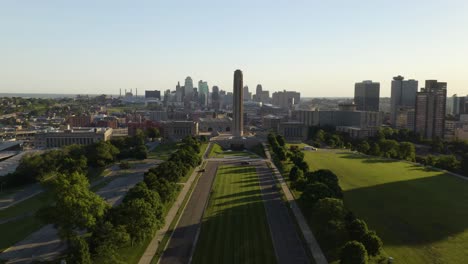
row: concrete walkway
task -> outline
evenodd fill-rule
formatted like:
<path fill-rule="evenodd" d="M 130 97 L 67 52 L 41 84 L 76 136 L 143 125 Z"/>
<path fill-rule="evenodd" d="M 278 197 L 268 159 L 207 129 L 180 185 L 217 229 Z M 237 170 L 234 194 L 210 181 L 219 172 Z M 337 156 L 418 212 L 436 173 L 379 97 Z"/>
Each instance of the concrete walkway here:
<path fill-rule="evenodd" d="M 305 218 L 297 204 L 294 197 L 285 181 L 281 174 L 276 167 L 272 161 L 271 163 L 274 174 L 282 189 L 286 199 L 289 203 L 292 211 L 295 217 L 300 229 L 314 259 L 317 264 L 324 264 L 328 263 L 324 254 L 323 253 Z M 262 142 L 267 158 L 271 159 L 271 155 L 266 144 Z"/>
<path fill-rule="evenodd" d="M 183 187 L 178 196 L 176 200 L 167 214 L 165 218 L 165 223 L 163 227 L 155 233 L 156 234 L 146 249 L 139 261 L 139 264 L 150 264 L 157 251 L 160 243 L 166 234 L 166 233 L 170 231 L 169 228 L 182 204 L 196 178 L 198 171 L 200 167 L 196 167 L 191 175 L 185 184 L 183 184 Z M 203 161 L 208 154 L 212 146 L 210 142 L 208 146 L 205 151 L 202 157 Z"/>

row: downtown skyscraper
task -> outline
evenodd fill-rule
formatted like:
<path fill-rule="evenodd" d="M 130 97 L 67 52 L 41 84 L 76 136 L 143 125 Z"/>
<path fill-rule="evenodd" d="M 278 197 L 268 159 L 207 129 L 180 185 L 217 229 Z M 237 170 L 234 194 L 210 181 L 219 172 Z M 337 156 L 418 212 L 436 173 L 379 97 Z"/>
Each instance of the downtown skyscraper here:
<path fill-rule="evenodd" d="M 414 119 L 414 110 L 416 102 L 416 95 L 418 87 L 418 81 L 410 79 L 411 80 L 404 80 L 404 77 L 399 75 L 399 76 L 394 77 L 391 83 L 391 98 L 390 121 L 392 125 L 397 128 L 404 128 L 413 129 L 410 124 L 414 124 L 414 121 L 408 122 L 400 122 L 404 120 Z"/>
<path fill-rule="evenodd" d="M 380 89 L 380 83 L 376 82 L 368 81 L 363 81 L 355 84 L 355 92 L 354 101 L 358 110 L 363 111 L 379 111 Z"/>

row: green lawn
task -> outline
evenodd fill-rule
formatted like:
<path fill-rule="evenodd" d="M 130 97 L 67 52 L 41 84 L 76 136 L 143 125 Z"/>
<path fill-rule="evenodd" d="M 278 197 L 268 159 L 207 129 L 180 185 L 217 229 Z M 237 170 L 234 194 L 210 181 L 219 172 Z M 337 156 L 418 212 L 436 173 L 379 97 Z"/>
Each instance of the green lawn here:
<path fill-rule="evenodd" d="M 205 264 L 214 263 L 276 263 L 276 260 L 258 182 L 258 177 L 253 167 L 220 166 L 216 177 L 208 206 L 205 213 L 197 246 L 193 258 L 193 263 L 201 263 Z"/>
<path fill-rule="evenodd" d="M 13 222 L 4 223 L 0 225 L 0 252 L 3 252 L 4 250 L 25 238 L 30 234 L 35 231 L 39 229 L 43 224 L 38 219 L 33 216 L 29 216 Z"/>
<path fill-rule="evenodd" d="M 148 158 L 160 159 L 161 160 L 166 160 L 169 158 L 170 154 L 177 150 L 177 143 L 173 142 L 169 142 L 167 143 L 163 143 L 159 145 L 152 151 L 148 153 Z"/>
<path fill-rule="evenodd" d="M 468 256 L 468 203 L 468 182 L 447 174 L 408 163 L 368 157 L 341 150 L 335 151 L 320 150 L 316 152 L 306 151 L 305 157 L 312 170 L 321 169 L 329 169 L 339 176 L 340 184 L 344 191 L 344 199 L 346 206 L 350 209 L 360 218 L 365 219 L 370 229 L 375 229 L 384 242 L 384 251 L 395 259 L 395 263 L 466 263 Z"/>
<path fill-rule="evenodd" d="M 213 146 L 211 149 L 208 157 L 211 158 L 222 158 L 226 156 L 237 156 L 254 158 L 258 158 L 258 156 L 253 153 L 246 151 L 239 151 L 223 150 L 221 146 L 217 144 L 213 144 Z"/>

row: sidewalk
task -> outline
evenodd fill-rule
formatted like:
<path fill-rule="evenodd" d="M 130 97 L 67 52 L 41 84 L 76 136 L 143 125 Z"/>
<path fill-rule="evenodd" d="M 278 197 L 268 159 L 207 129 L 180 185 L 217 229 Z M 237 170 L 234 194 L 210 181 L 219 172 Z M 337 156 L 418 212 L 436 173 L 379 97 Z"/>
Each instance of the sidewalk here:
<path fill-rule="evenodd" d="M 198 173 L 199 167 L 195 167 L 192 174 L 184 185 L 178 196 L 176 200 L 167 214 L 165 218 L 165 223 L 163 227 L 159 230 L 158 230 L 150 243 L 141 257 L 138 263 L 141 264 L 150 264 L 158 249 L 159 244 L 162 240 L 168 231 L 171 224 L 176 216 L 178 211 L 182 204 L 192 185 L 195 180 Z M 206 149 L 204 155 L 201 157 L 205 157 L 206 153 L 210 150 L 211 144 L 210 142 L 209 145 Z"/>
<path fill-rule="evenodd" d="M 302 232 L 305 240 L 309 249 L 312 254 L 314 259 L 317 264 L 324 264 L 328 263 L 316 239 L 308 225 L 306 220 L 296 202 L 295 199 L 286 183 L 283 178 L 281 174 L 276 167 L 272 161 L 271 163 L 274 175 L 280 184 L 286 199 L 289 202 L 291 209 Z M 262 143 L 267 157 L 271 160 L 271 156 L 268 149 L 267 145 L 264 143 Z"/>

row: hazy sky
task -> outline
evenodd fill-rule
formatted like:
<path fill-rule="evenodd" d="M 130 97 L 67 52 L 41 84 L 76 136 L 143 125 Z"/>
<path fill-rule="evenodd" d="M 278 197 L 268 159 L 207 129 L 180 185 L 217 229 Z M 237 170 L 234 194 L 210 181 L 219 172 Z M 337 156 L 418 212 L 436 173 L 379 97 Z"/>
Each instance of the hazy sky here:
<path fill-rule="evenodd" d="M 254 0 L 212 1 L 140 1 L 94 0 L 90 1 L 0 0 L 0 92 L 96 94 L 101 93 L 118 94 L 119 89 L 137 88 L 142 92 L 146 89 L 174 89 L 177 81 L 183 82 L 187 75 L 195 80 L 207 80 L 210 87 L 217 85 L 226 90 L 232 90 L 233 72 L 239 68 L 244 72 L 244 83 L 252 89 L 260 82 L 268 91 L 295 90 L 308 97 L 329 96 L 353 96 L 355 81 L 372 80 L 381 82 L 381 96 L 389 96 L 391 78 L 398 74 L 419 80 L 421 88 L 425 79 L 437 79 L 448 82 L 449 93 L 468 94 L 468 1 L 394 0 L 351 1 L 347 0 L 313 1 L 278 0 L 258 1 Z"/>

